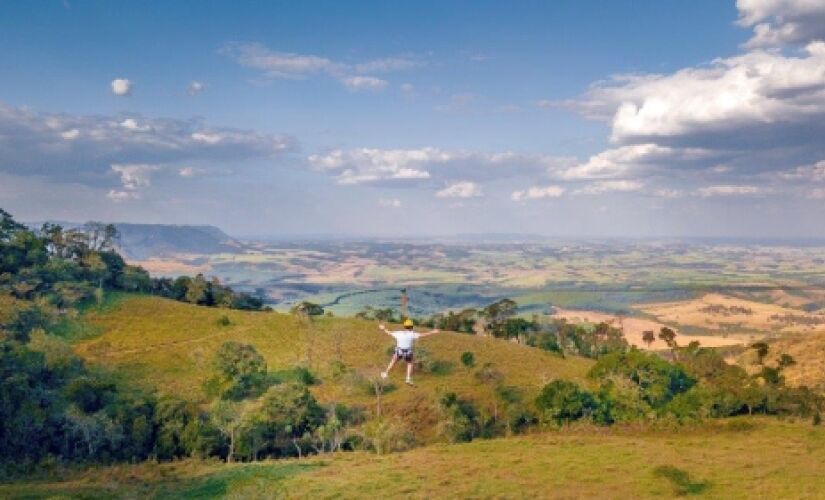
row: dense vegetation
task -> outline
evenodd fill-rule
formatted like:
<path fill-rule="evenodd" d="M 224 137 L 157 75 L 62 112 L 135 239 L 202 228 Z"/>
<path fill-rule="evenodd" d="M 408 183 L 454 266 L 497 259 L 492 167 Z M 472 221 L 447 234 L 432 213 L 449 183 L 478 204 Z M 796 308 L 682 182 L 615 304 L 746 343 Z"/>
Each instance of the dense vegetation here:
<path fill-rule="evenodd" d="M 207 415 L 197 407 L 186 402 L 157 399 L 153 394 L 119 382 L 115 376 L 98 368 L 90 368 L 73 353 L 63 338 L 73 325 L 77 310 L 102 302 L 107 291 L 124 291 L 152 293 L 197 304 L 243 309 L 261 309 L 262 301 L 203 278 L 153 279 L 141 268 L 127 265 L 114 249 L 117 233 L 112 225 L 89 223 L 81 230 L 64 231 L 60 226 L 47 224 L 38 232 L 31 231 L 0 209 L 0 296 L 3 300 L 0 319 L 0 461 L 11 466 L 24 468 L 48 457 L 76 460 L 140 460 L 152 456 L 167 458 L 198 452 L 220 454 L 225 446 L 216 427 L 207 425 Z"/>

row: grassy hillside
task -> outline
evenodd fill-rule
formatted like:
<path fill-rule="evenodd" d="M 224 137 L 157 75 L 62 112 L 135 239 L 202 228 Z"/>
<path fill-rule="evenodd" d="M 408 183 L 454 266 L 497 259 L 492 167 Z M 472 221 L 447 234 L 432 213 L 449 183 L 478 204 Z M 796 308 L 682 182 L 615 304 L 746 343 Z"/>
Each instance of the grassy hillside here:
<path fill-rule="evenodd" d="M 690 495 L 719 498 L 821 498 L 825 490 L 825 476 L 821 475 L 825 452 L 825 429 L 775 420 L 742 418 L 674 432 L 582 428 L 531 436 L 419 448 L 406 453 L 378 456 L 361 452 L 322 456 L 306 459 L 230 465 L 189 461 L 160 464 L 147 463 L 94 469 L 65 477 L 62 482 L 38 482 L 0 486 L 0 496 L 8 498 L 54 496 L 86 497 L 203 498 L 221 497 L 242 498 L 282 497 L 293 498 L 439 497 L 474 498 L 521 498 L 527 493 L 540 498 L 568 498 L 591 497 L 635 498 Z"/>
<path fill-rule="evenodd" d="M 782 371 L 788 384 L 797 386 L 804 385 L 820 391 L 825 390 L 825 332 L 816 332 L 804 334 L 789 335 L 774 341 L 770 342 L 770 350 L 765 363 L 775 367 L 777 358 L 784 353 L 793 357 L 796 363 Z M 740 356 L 740 363 L 753 370 L 759 369 L 753 364 L 756 358 L 753 352 L 749 350 Z"/>
<path fill-rule="evenodd" d="M 130 379 L 151 385 L 161 391 L 195 399 L 203 395 L 202 383 L 211 376 L 213 355 L 220 345 L 229 340 L 252 344 L 265 359 L 271 370 L 287 369 L 300 364 L 308 366 L 322 381 L 312 389 L 320 401 L 335 401 L 372 407 L 374 398 L 352 381 L 376 376 L 388 361 L 387 349 L 393 345 L 393 339 L 378 330 L 377 323 L 354 319 L 325 317 L 307 320 L 289 314 L 240 311 L 201 307 L 154 297 L 124 295 L 101 311 L 87 311 L 84 321 L 102 334 L 74 344 L 76 352 L 87 360 L 113 367 Z M 443 362 L 439 373 L 421 373 L 416 376 L 416 388 L 404 386 L 401 365 L 393 374 L 393 380 L 399 387 L 383 396 L 386 410 L 406 413 L 440 391 L 453 391 L 484 403 L 492 394 L 493 388 L 478 381 L 475 374 L 479 367 L 490 362 L 504 377 L 503 383 L 523 388 L 531 398 L 545 382 L 555 378 L 582 379 L 593 362 L 577 358 L 563 359 L 540 350 L 500 340 L 447 332 L 421 340 L 419 344 L 432 358 Z M 466 351 L 474 352 L 476 362 L 475 368 L 467 368 L 460 364 L 460 355 Z M 339 359 L 349 372 L 342 375 L 333 371 L 333 364 Z M 218 320 L 223 316 L 229 317 L 230 325 L 221 327 Z"/>

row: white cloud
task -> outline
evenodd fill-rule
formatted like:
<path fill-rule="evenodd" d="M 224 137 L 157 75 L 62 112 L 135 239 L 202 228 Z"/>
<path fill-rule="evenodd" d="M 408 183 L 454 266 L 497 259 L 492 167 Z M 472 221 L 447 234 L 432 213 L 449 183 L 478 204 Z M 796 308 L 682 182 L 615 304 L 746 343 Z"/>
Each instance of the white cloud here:
<path fill-rule="evenodd" d="M 127 118 L 120 122 L 120 126 L 126 129 L 134 131 L 146 131 L 150 130 L 150 126 L 141 126 L 136 119 L 132 118 Z"/>
<path fill-rule="evenodd" d="M 352 90 L 376 90 L 385 87 L 388 82 L 366 73 L 385 73 L 411 69 L 425 65 L 424 61 L 409 57 L 388 57 L 354 63 L 335 61 L 329 58 L 315 55 L 273 51 L 259 43 L 229 43 L 220 48 L 219 53 L 230 58 L 242 66 L 260 71 L 265 78 L 301 79 L 314 75 L 322 74 L 333 77 Z"/>
<path fill-rule="evenodd" d="M 78 138 L 81 132 L 77 129 L 71 129 L 61 132 L 60 131 L 60 135 L 63 139 L 68 140 L 73 140 Z"/>
<path fill-rule="evenodd" d="M 825 3 L 820 0 L 737 0 L 736 5 L 740 12 L 739 25 L 754 28 L 754 36 L 747 42 L 746 47 L 754 47 L 777 46 L 786 44 L 803 43 L 818 39 L 825 39 Z"/>
<path fill-rule="evenodd" d="M 644 185 L 642 182 L 633 180 L 607 180 L 605 181 L 598 181 L 590 184 L 576 191 L 575 194 L 590 195 L 596 195 L 611 192 L 631 192 L 643 190 Z"/>
<path fill-rule="evenodd" d="M 186 92 L 189 96 L 194 96 L 200 93 L 205 89 L 205 85 L 201 82 L 197 81 L 191 81 L 187 87 Z"/>
<path fill-rule="evenodd" d="M 612 141 L 622 143 L 633 143 L 670 141 L 688 144 L 699 141 L 706 143 L 710 142 L 709 134 L 730 134 L 715 139 L 728 142 L 760 140 L 761 134 L 754 136 L 759 130 L 777 133 L 794 125 L 807 125 L 825 119 L 825 51 L 818 51 L 819 44 L 812 44 L 802 57 L 789 57 L 777 52 L 753 51 L 739 56 L 716 60 L 708 67 L 686 68 L 670 75 L 640 75 L 615 77 L 608 82 L 595 85 L 574 106 L 587 115 L 596 118 L 612 117 Z"/>
<path fill-rule="evenodd" d="M 779 177 L 786 180 L 799 180 L 819 182 L 825 180 L 825 160 L 823 160 L 810 165 L 801 166 L 791 170 L 784 171 L 779 173 Z"/>
<path fill-rule="evenodd" d="M 346 87 L 347 87 L 351 90 L 357 91 L 364 90 L 373 90 L 371 91 L 381 90 L 386 87 L 388 82 L 379 78 L 367 76 L 352 76 L 343 78 L 342 81 Z"/>
<path fill-rule="evenodd" d="M 567 168 L 560 169 L 555 173 L 559 177 L 566 180 L 587 179 L 600 179 L 621 177 L 627 175 L 642 165 L 649 164 L 672 156 L 675 152 L 670 148 L 662 147 L 655 144 L 636 144 L 607 150 L 591 157 L 587 162 Z"/>
<path fill-rule="evenodd" d="M 182 167 L 178 169 L 178 175 L 181 177 L 189 178 L 198 176 L 203 174 L 204 172 L 203 170 L 198 168 L 192 167 Z"/>
<path fill-rule="evenodd" d="M 246 130 L 212 127 L 196 120 L 182 120 L 128 116 L 81 116 L 65 114 L 40 113 L 26 108 L 16 108 L 0 103 L 0 170 L 18 175 L 41 176 L 91 185 L 104 185 L 110 181 L 111 164 L 168 164 L 199 160 L 215 163 L 274 158 L 291 148 L 294 142 L 289 138 Z"/>
<path fill-rule="evenodd" d="M 565 192 L 565 188 L 555 185 L 550 185 L 548 186 L 533 186 L 525 190 L 518 191 L 514 191 L 511 196 L 511 199 L 518 202 L 524 200 L 548 198 L 556 198 L 562 196 Z"/>
<path fill-rule="evenodd" d="M 118 203 L 130 200 L 139 199 L 140 197 L 139 193 L 132 191 L 127 191 L 111 189 L 107 194 L 106 197 L 114 202 Z"/>
<path fill-rule="evenodd" d="M 698 189 L 697 194 L 702 197 L 713 197 L 736 196 L 741 196 L 756 195 L 766 193 L 765 189 L 757 186 L 747 185 L 715 185 Z"/>
<path fill-rule="evenodd" d="M 116 78 L 111 83 L 111 90 L 114 95 L 119 96 L 126 96 L 130 95 L 133 87 L 133 83 L 129 80 L 124 78 Z"/>
<path fill-rule="evenodd" d="M 557 170 L 572 164 L 572 158 L 536 155 L 525 155 L 511 152 L 495 153 L 477 152 L 424 147 L 417 149 L 389 149 L 363 148 L 347 150 L 334 150 L 324 154 L 314 154 L 308 157 L 309 166 L 334 175 L 340 184 L 355 184 L 394 181 L 433 179 L 446 182 L 470 179 L 476 181 L 510 177 L 525 176 L 529 177 L 544 176 L 551 170 Z"/>
<path fill-rule="evenodd" d="M 462 181 L 450 185 L 436 193 L 436 196 L 440 198 L 467 198 L 478 197 L 483 195 L 481 188 L 476 183 L 469 181 Z"/>
<path fill-rule="evenodd" d="M 111 167 L 112 171 L 120 175 L 121 182 L 124 188 L 128 190 L 134 190 L 151 186 L 151 174 L 159 170 L 160 166 L 156 165 L 142 164 L 113 164 Z"/>
<path fill-rule="evenodd" d="M 402 204 L 401 200 L 397 199 L 385 199 L 383 198 L 378 201 L 380 207 L 389 208 L 401 208 Z"/>

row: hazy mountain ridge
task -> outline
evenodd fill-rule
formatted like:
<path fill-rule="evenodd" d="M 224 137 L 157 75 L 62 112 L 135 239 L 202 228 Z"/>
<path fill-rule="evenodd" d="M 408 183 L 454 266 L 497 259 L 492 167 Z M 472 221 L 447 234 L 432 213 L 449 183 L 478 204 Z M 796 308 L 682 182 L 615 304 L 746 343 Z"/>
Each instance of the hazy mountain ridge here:
<path fill-rule="evenodd" d="M 138 260 L 189 253 L 206 254 L 229 253 L 239 252 L 242 247 L 242 243 L 228 235 L 220 228 L 210 225 L 188 225 L 121 223 L 114 223 L 119 233 L 118 249 L 129 259 Z M 66 229 L 74 229 L 82 227 L 82 223 L 59 221 L 48 221 L 62 226 Z M 39 229 L 44 222 L 33 222 L 25 224 L 33 229 Z"/>

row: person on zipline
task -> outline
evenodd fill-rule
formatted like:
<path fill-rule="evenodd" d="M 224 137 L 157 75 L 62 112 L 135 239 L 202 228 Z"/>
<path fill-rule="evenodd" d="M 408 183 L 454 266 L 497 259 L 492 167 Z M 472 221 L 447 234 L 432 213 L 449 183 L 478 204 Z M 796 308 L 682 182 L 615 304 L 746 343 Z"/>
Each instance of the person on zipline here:
<path fill-rule="evenodd" d="M 413 385 L 412 376 L 414 369 L 414 362 L 413 347 L 414 341 L 419 338 L 439 333 L 438 328 L 425 333 L 418 333 L 413 330 L 414 325 L 411 319 L 406 319 L 403 324 L 405 329 L 397 331 L 390 331 L 382 323 L 378 327 L 383 331 L 396 339 L 396 347 L 394 353 L 386 370 L 380 374 L 382 378 L 387 379 L 391 370 L 399 359 L 403 359 L 407 364 L 407 374 L 405 382 L 409 385 Z"/>

